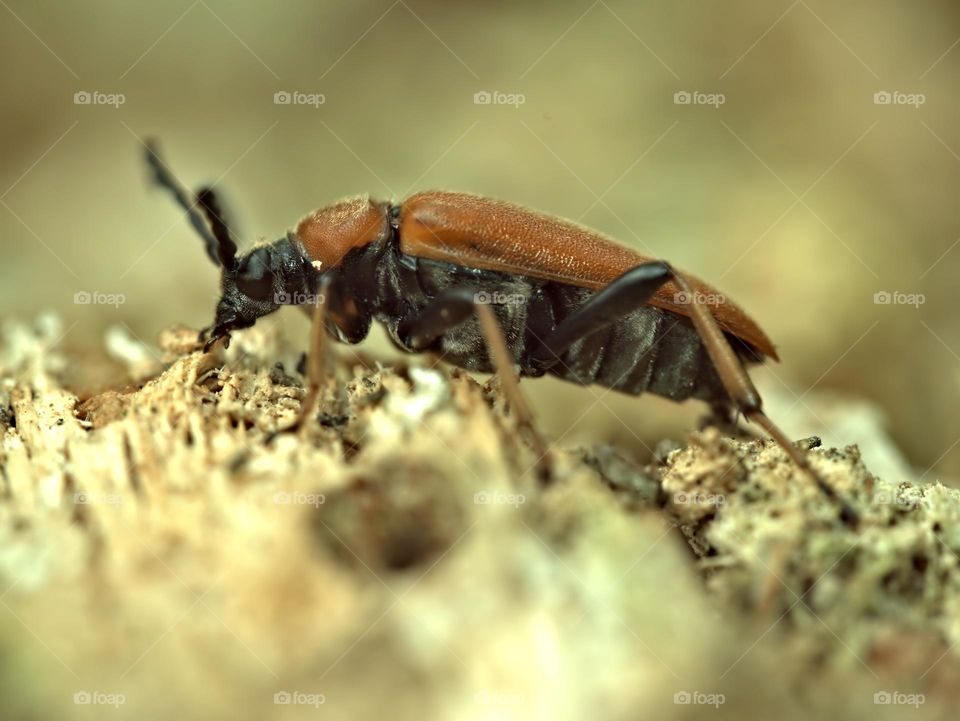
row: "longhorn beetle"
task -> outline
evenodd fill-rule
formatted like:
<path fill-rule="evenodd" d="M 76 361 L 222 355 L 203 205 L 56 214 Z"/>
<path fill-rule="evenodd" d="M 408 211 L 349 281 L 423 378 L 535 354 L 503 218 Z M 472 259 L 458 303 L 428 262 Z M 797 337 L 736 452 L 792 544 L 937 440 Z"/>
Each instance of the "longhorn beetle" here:
<path fill-rule="evenodd" d="M 532 433 L 541 461 L 547 456 L 546 446 L 534 428 L 532 414 L 517 385 L 517 375 L 533 377 L 549 374 L 581 385 L 595 384 L 633 395 L 649 392 L 677 401 L 696 397 L 730 419 L 735 411 L 761 426 L 840 508 L 843 522 L 854 523 L 856 512 L 811 467 L 806 456 L 763 412 L 761 399 L 744 366 L 779 357 L 768 336 L 744 311 L 699 279 L 643 255 L 582 226 L 509 203 L 459 192 L 422 191 L 399 203 L 377 201 L 364 196 L 345 199 L 310 213 L 282 238 L 240 256 L 214 190 L 208 187 L 189 195 L 161 158 L 155 141 L 146 142 L 147 159 L 155 181 L 173 195 L 204 242 L 208 257 L 222 269 L 221 296 L 212 326 L 201 333 L 205 352 L 221 339 L 228 345 L 231 331 L 249 327 L 293 298 L 314 314 L 308 370 L 309 391 L 296 426 L 303 422 L 314 406 L 322 377 L 322 345 L 325 334 L 352 345 L 366 338 L 373 320 L 382 323 L 393 343 L 406 352 L 436 352 L 449 363 L 471 371 L 497 372 L 518 421 Z"/>

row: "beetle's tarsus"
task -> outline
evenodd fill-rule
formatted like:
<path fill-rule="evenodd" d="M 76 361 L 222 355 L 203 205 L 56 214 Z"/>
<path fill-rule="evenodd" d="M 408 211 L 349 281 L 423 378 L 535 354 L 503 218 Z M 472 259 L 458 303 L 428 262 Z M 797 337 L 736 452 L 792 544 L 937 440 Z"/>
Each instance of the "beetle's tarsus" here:
<path fill-rule="evenodd" d="M 822 493 L 839 507 L 839 517 L 842 522 L 849 527 L 855 528 L 859 520 L 859 514 L 853 507 L 846 498 L 842 496 L 813 469 L 806 454 L 807 449 L 802 445 L 804 441 L 793 443 L 761 410 L 755 410 L 745 414 L 749 420 L 755 422 L 783 449 L 796 465 L 806 472 L 809 477 L 813 480 Z M 817 442 L 811 447 L 815 447 L 821 443 L 818 437 L 804 440 Z"/>

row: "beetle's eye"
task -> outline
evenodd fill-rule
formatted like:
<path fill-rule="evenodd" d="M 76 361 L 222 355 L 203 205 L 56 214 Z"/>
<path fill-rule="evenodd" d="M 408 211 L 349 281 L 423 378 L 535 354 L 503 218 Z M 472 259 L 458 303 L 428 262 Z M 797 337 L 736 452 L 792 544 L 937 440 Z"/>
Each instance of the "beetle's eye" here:
<path fill-rule="evenodd" d="M 236 284 L 239 291 L 251 298 L 265 300 L 270 297 L 273 287 L 273 274 L 270 269 L 268 259 L 262 254 L 255 251 L 241 260 L 237 271 Z"/>

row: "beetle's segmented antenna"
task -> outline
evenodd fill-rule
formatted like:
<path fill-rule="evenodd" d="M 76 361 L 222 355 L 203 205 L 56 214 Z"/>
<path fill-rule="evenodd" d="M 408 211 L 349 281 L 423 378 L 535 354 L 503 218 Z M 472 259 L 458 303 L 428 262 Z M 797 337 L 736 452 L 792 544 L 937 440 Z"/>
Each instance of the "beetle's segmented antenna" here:
<path fill-rule="evenodd" d="M 213 262 L 222 265 L 221 256 L 218 250 L 220 244 L 201 213 L 197 209 L 197 199 L 180 184 L 162 158 L 158 144 L 155 139 L 149 139 L 144 142 L 147 162 L 153 174 L 153 181 L 170 192 L 178 205 L 187 213 L 190 223 L 203 240 L 207 254 Z"/>
<path fill-rule="evenodd" d="M 220 264 L 226 269 L 233 269 L 236 264 L 237 245 L 227 224 L 223 218 L 223 211 L 216 194 L 212 188 L 204 187 L 197 193 L 197 201 L 204 211 L 217 243 L 217 254 Z"/>

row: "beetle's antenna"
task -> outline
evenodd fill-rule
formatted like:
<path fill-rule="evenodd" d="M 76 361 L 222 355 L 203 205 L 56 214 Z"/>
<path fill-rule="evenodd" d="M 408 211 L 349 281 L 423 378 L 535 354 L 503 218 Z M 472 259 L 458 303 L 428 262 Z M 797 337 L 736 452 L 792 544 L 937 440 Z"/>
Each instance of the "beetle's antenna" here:
<path fill-rule="evenodd" d="M 153 139 L 147 139 L 144 143 L 146 150 L 146 160 L 153 174 L 153 179 L 155 183 L 169 191 L 178 205 L 185 211 L 192 226 L 203 240 L 207 254 L 214 263 L 222 266 L 221 255 L 218 251 L 220 245 L 203 216 L 197 209 L 198 200 L 190 193 L 178 181 L 162 158 L 157 141 Z"/>
<path fill-rule="evenodd" d="M 204 211 L 217 243 L 217 255 L 220 263 L 225 269 L 232 270 L 236 265 L 236 259 L 237 245 L 229 228 L 223 218 L 222 208 L 215 192 L 212 188 L 204 187 L 197 194 L 197 201 Z"/>

